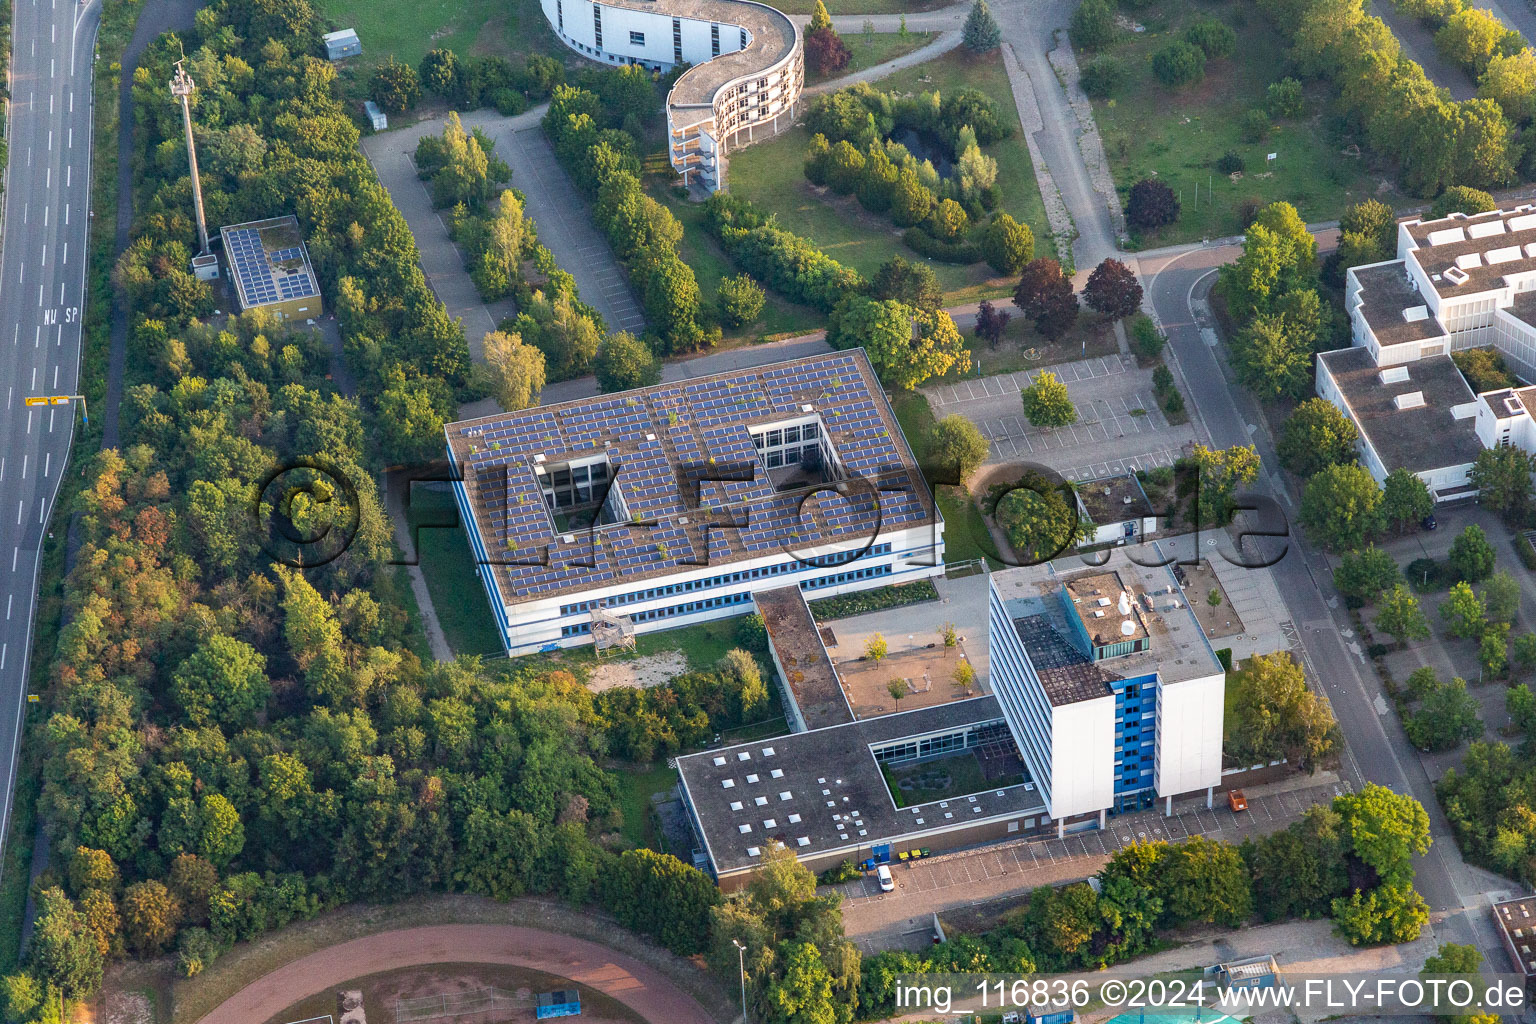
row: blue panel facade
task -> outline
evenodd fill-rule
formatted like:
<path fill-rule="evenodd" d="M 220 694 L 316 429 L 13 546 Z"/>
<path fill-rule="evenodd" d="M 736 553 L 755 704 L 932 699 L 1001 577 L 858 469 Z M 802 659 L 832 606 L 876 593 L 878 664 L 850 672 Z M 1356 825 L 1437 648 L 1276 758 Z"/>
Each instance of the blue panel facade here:
<path fill-rule="evenodd" d="M 1115 695 L 1115 811 L 1132 811 L 1151 804 L 1153 796 L 1157 698 L 1156 674 L 1152 673 L 1127 679 L 1110 681 Z"/>

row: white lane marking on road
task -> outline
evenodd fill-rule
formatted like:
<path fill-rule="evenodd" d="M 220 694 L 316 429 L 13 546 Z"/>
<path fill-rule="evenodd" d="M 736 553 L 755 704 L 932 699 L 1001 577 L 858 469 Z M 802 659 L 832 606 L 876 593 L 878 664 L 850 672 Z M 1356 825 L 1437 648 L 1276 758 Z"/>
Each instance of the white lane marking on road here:
<path fill-rule="evenodd" d="M 57 23 L 51 25 L 51 35 L 50 42 L 56 42 L 57 36 Z"/>
<path fill-rule="evenodd" d="M 67 129 L 67 148 L 72 148 L 72 134 L 73 136 L 72 126 Z"/>
<path fill-rule="evenodd" d="M 70 206 L 67 202 L 64 208 L 64 224 L 67 226 L 69 223 L 69 216 Z"/>
<path fill-rule="evenodd" d="M 51 463 L 51 452 L 45 452 L 45 467 L 43 476 L 46 478 L 50 475 Z"/>
<path fill-rule="evenodd" d="M 33 414 L 33 410 L 29 407 L 27 417 L 27 433 L 30 434 L 32 428 Z"/>
<path fill-rule="evenodd" d="M 66 187 L 70 186 L 72 179 L 72 165 L 66 165 Z"/>
<path fill-rule="evenodd" d="M 38 519 L 39 524 L 43 523 L 45 518 L 47 503 L 46 498 L 40 503 L 39 521 Z"/>
<path fill-rule="evenodd" d="M 60 366 L 60 364 L 56 364 L 53 385 L 54 390 L 57 390 Z"/>
<path fill-rule="evenodd" d="M 17 525 L 21 524 L 24 510 L 24 502 L 18 502 L 18 510 Z"/>
<path fill-rule="evenodd" d="M 3 481 L 4 477 L 4 473 L 5 465 L 6 461 L 4 457 L 0 457 L 0 481 Z"/>
<path fill-rule="evenodd" d="M 49 128 L 48 136 L 47 149 L 51 152 L 53 137 L 53 130 Z"/>
<path fill-rule="evenodd" d="M 44 242 L 42 249 L 42 257 L 40 265 L 46 267 L 47 246 Z"/>
<path fill-rule="evenodd" d="M 56 340 L 56 345 L 61 344 L 62 342 L 62 334 L 63 326 L 61 323 L 59 327 Z"/>
<path fill-rule="evenodd" d="M 33 365 L 32 369 L 31 386 L 31 390 L 35 390 L 36 385 L 36 381 L 37 367 Z"/>
<path fill-rule="evenodd" d="M 19 554 L 19 546 L 13 549 L 13 559 L 12 572 L 16 571 Z"/>
<path fill-rule="evenodd" d="M 65 241 L 63 248 L 61 263 L 61 265 L 67 265 L 68 243 Z"/>
<path fill-rule="evenodd" d="M 5 661 L 8 648 L 8 644 L 0 644 L 0 669 L 4 668 Z"/>
<path fill-rule="evenodd" d="M 6 617 L 8 621 L 11 620 L 14 597 L 13 593 L 12 595 L 8 595 L 7 606 L 7 615 Z"/>
<path fill-rule="evenodd" d="M 45 206 L 44 213 L 44 219 L 43 223 L 45 227 L 48 226 L 49 220 L 50 211 L 50 207 Z"/>
<path fill-rule="evenodd" d="M 61 280 L 60 285 L 59 304 L 62 305 L 64 298 L 64 292 L 65 284 Z"/>
<path fill-rule="evenodd" d="M 25 479 L 27 470 L 29 463 L 29 453 L 24 453 L 24 457 L 23 466 L 21 472 L 21 478 Z"/>
<path fill-rule="evenodd" d="M 73 91 L 70 91 L 68 95 L 69 103 L 69 112 L 73 113 Z"/>
<path fill-rule="evenodd" d="M 22 264 L 19 269 L 18 281 L 18 285 L 23 284 L 24 282 L 24 276 L 25 264 Z"/>
<path fill-rule="evenodd" d="M 50 406 L 50 417 L 48 429 L 51 433 L 54 428 L 54 422 L 57 409 Z"/>
<path fill-rule="evenodd" d="M 45 188 L 51 188 L 51 167 L 46 169 L 45 180 Z"/>
<path fill-rule="evenodd" d="M 40 283 L 39 286 L 39 307 L 44 306 L 44 285 Z"/>
<path fill-rule="evenodd" d="M 19 322 L 15 325 L 15 329 L 13 332 L 13 345 L 19 345 Z"/>

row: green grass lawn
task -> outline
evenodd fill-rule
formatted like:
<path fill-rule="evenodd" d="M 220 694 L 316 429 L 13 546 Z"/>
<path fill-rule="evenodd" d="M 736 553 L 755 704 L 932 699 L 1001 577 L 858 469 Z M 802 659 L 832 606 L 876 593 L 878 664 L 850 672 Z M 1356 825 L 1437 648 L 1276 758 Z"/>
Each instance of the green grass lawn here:
<path fill-rule="evenodd" d="M 618 768 L 610 772 L 618 791 L 618 803 L 623 815 L 622 835 L 635 846 L 660 849 L 651 811 L 653 795 L 670 789 L 678 783 L 679 773 L 663 761 L 646 768 Z"/>
<path fill-rule="evenodd" d="M 431 600 L 448 645 L 455 654 L 498 656 L 503 650 L 484 587 L 477 574 L 470 547 L 463 529 L 423 528 L 417 531 L 416 548 Z M 454 505 L 452 494 L 417 488 L 412 497 L 408 517 L 413 524 L 432 524 L 450 521 Z"/>
<path fill-rule="evenodd" d="M 843 69 L 830 76 L 820 76 L 809 70 L 806 74 L 806 85 L 813 85 L 831 78 L 836 78 L 857 73 L 866 69 L 909 53 L 933 41 L 939 34 L 931 32 L 885 33 L 842 32 L 841 37 L 852 54 L 850 63 Z"/>
<path fill-rule="evenodd" d="M 987 780 L 974 753 L 966 752 L 904 766 L 882 768 L 885 779 L 898 808 L 937 800 L 958 798 L 984 790 L 1005 788 L 1023 781 L 1023 775 L 1006 778 Z"/>
<path fill-rule="evenodd" d="M 679 254 L 683 261 L 694 270 L 702 301 L 712 305 L 721 280 L 739 272 L 705 229 L 703 205 L 677 197 L 673 190 L 675 176 L 662 153 L 656 153 L 647 164 L 646 187 L 650 195 L 669 209 L 684 227 L 684 236 L 679 246 Z M 772 291 L 767 291 L 764 309 L 757 321 L 744 327 L 726 331 L 721 347 L 810 333 L 824 326 L 824 318 L 813 308 L 793 303 Z"/>
<path fill-rule="evenodd" d="M 318 0 L 317 5 L 324 16 L 341 27 L 356 28 L 364 50 L 358 63 L 369 68 L 389 55 L 414 67 L 432 47 L 450 48 L 460 55 L 497 55 L 509 58 L 534 52 L 566 53 L 549 30 L 537 0 Z"/>
<path fill-rule="evenodd" d="M 799 126 L 770 141 L 742 149 L 731 157 L 727 187 L 776 214 L 782 227 L 811 239 L 831 256 L 870 277 L 895 252 L 920 260 L 900 242 L 901 232 L 887 219 L 866 213 L 852 197 L 840 197 L 813 188 L 803 175 L 803 156 L 811 137 Z M 932 61 L 899 71 L 877 82 L 879 89 L 900 92 L 938 91 L 948 94 L 970 86 L 986 92 L 998 103 L 1003 119 L 1015 129 L 1010 137 L 986 148 L 997 160 L 1004 210 L 1031 226 L 1037 238 L 1037 251 L 1050 252 L 1049 230 L 1026 145 L 1021 133 L 1012 93 L 998 52 L 974 57 L 961 47 Z M 946 303 L 953 304 L 1006 293 L 1010 280 L 995 277 L 984 263 L 967 266 L 930 262 L 944 289 Z"/>
<path fill-rule="evenodd" d="M 937 502 L 945 523 L 944 538 L 946 563 L 955 563 L 984 557 L 993 570 L 1004 567 L 995 541 L 990 533 L 976 504 L 963 489 L 950 486 L 939 487 Z"/>
<path fill-rule="evenodd" d="M 1391 185 L 1392 170 L 1373 165 L 1370 155 L 1350 156 L 1344 151 L 1359 139 L 1333 136 L 1323 122 L 1329 89 L 1320 83 L 1308 86 L 1306 111 L 1298 120 L 1282 122 L 1264 141 L 1245 141 L 1240 124 L 1243 113 L 1262 105 L 1267 86 L 1288 73 L 1283 47 L 1276 46 L 1269 24 L 1243 0 L 1162 0 L 1136 15 L 1147 31 L 1126 34 L 1110 52 L 1126 67 L 1127 79 L 1112 99 L 1094 101 L 1095 115 L 1122 201 L 1134 182 L 1154 174 L 1182 195 L 1183 216 L 1177 223 L 1138 240 L 1144 248 L 1242 233 L 1241 207 L 1281 200 L 1293 203 L 1308 223 L 1335 219 L 1346 206 L 1372 196 L 1393 206 L 1410 201 Z M 1204 82 L 1176 92 L 1165 87 L 1151 74 L 1150 55 L 1181 35 L 1190 23 L 1205 17 L 1218 17 L 1236 29 L 1237 40 L 1232 57 L 1208 62 Z M 1240 155 L 1247 165 L 1238 181 L 1215 171 L 1214 164 L 1229 149 Z"/>

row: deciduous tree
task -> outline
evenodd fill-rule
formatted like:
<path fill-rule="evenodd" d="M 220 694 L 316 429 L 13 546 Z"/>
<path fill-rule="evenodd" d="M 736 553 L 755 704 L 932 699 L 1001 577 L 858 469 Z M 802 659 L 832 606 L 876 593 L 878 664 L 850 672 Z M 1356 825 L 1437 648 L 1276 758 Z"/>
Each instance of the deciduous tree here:
<path fill-rule="evenodd" d="M 925 473 L 932 479 L 962 483 L 970 477 L 984 462 L 990 450 L 989 442 L 969 419 L 957 413 L 939 420 L 929 431 L 926 441 Z"/>
<path fill-rule="evenodd" d="M 1090 308 L 1112 319 L 1120 319 L 1131 315 L 1139 310 L 1142 298 L 1142 289 L 1135 276 L 1123 262 L 1110 257 L 1102 261 L 1090 275 L 1083 292 L 1083 299 Z"/>
<path fill-rule="evenodd" d="M 1377 602 L 1377 616 L 1374 623 L 1376 629 L 1392 637 L 1401 645 L 1411 640 L 1423 640 L 1429 638 L 1429 626 L 1416 597 L 1408 587 L 1399 582 L 1381 595 Z"/>
<path fill-rule="evenodd" d="M 627 332 L 621 331 L 609 336 L 599 348 L 594 370 L 599 388 L 604 394 L 649 386 L 660 382 L 661 374 L 660 363 L 645 344 Z"/>
<path fill-rule="evenodd" d="M 1448 553 L 1448 563 L 1461 580 L 1475 583 L 1487 578 L 1495 569 L 1495 552 L 1481 527 L 1473 524 L 1467 526 L 1454 540 Z"/>
<path fill-rule="evenodd" d="M 1024 389 L 1021 395 L 1025 414 L 1032 425 L 1043 427 L 1062 427 L 1077 421 L 1077 412 L 1066 386 L 1055 374 L 1049 371 L 1040 371 L 1030 385 Z"/>
<path fill-rule="evenodd" d="M 1282 464 L 1300 477 L 1310 477 L 1328 466 L 1355 461 L 1358 432 L 1353 423 L 1332 403 L 1323 398 L 1311 398 L 1299 404 L 1285 422 L 1277 448 Z"/>

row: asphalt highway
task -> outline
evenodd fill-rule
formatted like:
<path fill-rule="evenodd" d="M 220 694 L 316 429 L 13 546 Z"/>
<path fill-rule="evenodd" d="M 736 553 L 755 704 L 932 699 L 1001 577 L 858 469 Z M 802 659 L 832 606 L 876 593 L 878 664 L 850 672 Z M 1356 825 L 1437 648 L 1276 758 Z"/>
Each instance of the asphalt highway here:
<path fill-rule="evenodd" d="M 100 7 L 96 0 L 15 0 L 6 140 L 9 152 L 4 198 L 3 242 L 0 246 L 0 412 L 0 640 L 0 843 L 9 827 L 21 727 L 24 716 L 40 554 L 68 456 L 80 403 L 28 407 L 27 397 L 78 394 L 81 347 L 81 313 L 87 265 L 91 130 L 91 74 Z"/>

